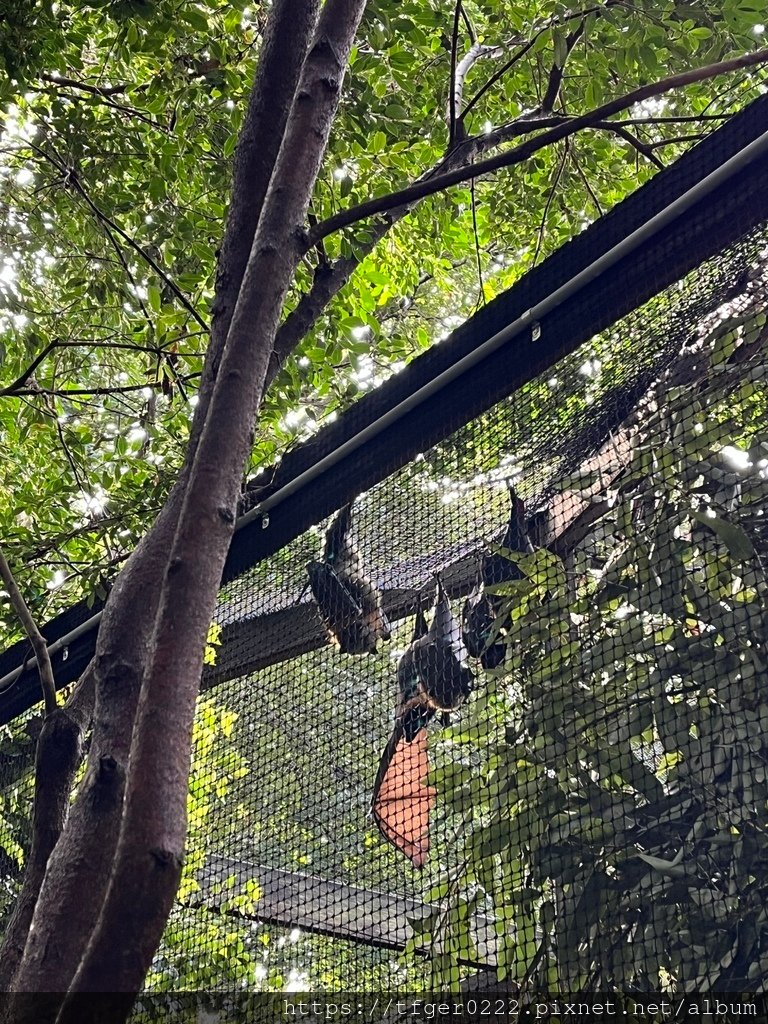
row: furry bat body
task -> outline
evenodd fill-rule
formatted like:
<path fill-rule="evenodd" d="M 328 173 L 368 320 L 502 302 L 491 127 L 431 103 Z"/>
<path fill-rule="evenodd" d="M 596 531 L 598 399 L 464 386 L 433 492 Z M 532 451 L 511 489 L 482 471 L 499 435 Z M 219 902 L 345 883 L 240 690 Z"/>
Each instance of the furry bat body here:
<path fill-rule="evenodd" d="M 355 654 L 376 653 L 378 641 L 390 639 L 390 627 L 382 608 L 380 592 L 364 573 L 359 551 L 351 535 L 352 524 L 351 505 L 347 505 L 339 511 L 327 530 L 322 561 L 311 561 L 307 566 L 311 590 L 329 634 L 337 641 L 342 653 Z"/>
<path fill-rule="evenodd" d="M 494 627 L 502 601 L 485 590 L 488 586 L 523 579 L 523 574 L 516 564 L 497 552 L 490 552 L 483 555 L 481 563 L 478 584 L 466 600 L 462 614 L 462 637 L 470 656 L 479 658 L 484 669 L 494 669 L 504 662 L 506 654 L 506 643 L 494 639 Z M 511 551 L 528 553 L 534 550 L 527 532 L 525 505 L 510 486 L 511 509 L 509 523 L 499 546 Z"/>
<path fill-rule="evenodd" d="M 438 579 L 434 613 L 429 627 L 420 608 L 417 612 L 412 640 L 398 663 L 399 700 L 393 732 L 382 755 L 373 791 L 372 814 L 382 834 L 418 867 L 423 865 L 429 849 L 429 815 L 435 799 L 435 790 L 426 784 L 429 767 L 426 725 L 439 712 L 447 725 L 449 712 L 458 707 L 472 690 L 473 674 L 466 664 L 466 651 L 462 643 L 460 626 L 453 617 L 445 590 Z"/>

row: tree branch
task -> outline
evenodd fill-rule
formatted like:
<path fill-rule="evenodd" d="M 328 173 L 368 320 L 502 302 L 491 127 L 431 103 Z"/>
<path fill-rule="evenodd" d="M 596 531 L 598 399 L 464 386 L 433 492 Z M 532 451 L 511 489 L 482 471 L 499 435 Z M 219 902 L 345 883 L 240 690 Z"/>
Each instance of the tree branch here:
<path fill-rule="evenodd" d="M 550 72 L 546 91 L 541 103 L 541 109 L 545 112 L 552 111 L 559 95 L 562 83 L 566 62 L 574 46 L 583 33 L 585 24 L 583 20 L 575 30 L 566 36 L 565 52 L 562 63 L 554 62 Z"/>
<path fill-rule="evenodd" d="M 617 126 L 614 130 L 617 135 L 624 139 L 635 149 L 659 169 L 663 169 L 665 165 L 655 154 L 652 146 L 644 142 L 627 129 L 621 126 Z"/>
<path fill-rule="evenodd" d="M 60 338 L 56 338 L 44 346 L 24 371 L 17 376 L 15 380 L 0 387 L 0 397 L 6 394 L 14 394 L 19 387 L 24 387 L 40 365 L 50 353 L 63 348 L 85 348 L 123 351 L 124 352 L 145 352 L 149 355 L 162 356 L 170 344 L 175 344 L 178 339 L 163 342 L 156 345 L 142 345 L 129 341 L 86 341 L 64 340 Z M 201 353 L 190 350 L 184 350 L 174 354 L 184 357 L 197 356 Z"/>
<path fill-rule="evenodd" d="M 360 264 L 394 226 L 410 212 L 412 205 L 404 205 L 397 209 L 390 211 L 385 219 L 371 225 L 364 243 L 357 244 L 354 256 L 340 258 L 331 265 L 324 263 L 318 264 L 310 290 L 302 295 L 294 309 L 286 316 L 277 333 L 265 381 L 265 389 L 269 387 L 285 361 L 318 319 L 324 309 L 346 284 Z M 488 136 L 482 135 L 468 139 L 447 153 L 435 166 L 423 174 L 421 180 L 427 180 L 454 166 L 463 166 L 472 159 L 476 149 Z"/>
<path fill-rule="evenodd" d="M 470 185 L 471 191 L 471 208 L 473 239 L 478 282 L 478 299 L 474 310 L 476 310 L 486 303 L 485 283 L 483 277 L 483 272 L 477 218 L 477 200 L 474 180 Z"/>
<path fill-rule="evenodd" d="M 312 285 L 285 319 L 278 332 L 266 379 L 267 387 L 274 380 L 284 362 L 307 333 L 330 302 L 347 283 L 364 258 L 368 255 L 395 224 L 410 212 L 414 203 L 407 203 L 388 211 L 386 218 L 371 224 L 365 242 L 358 242 L 355 256 L 340 258 L 332 266 L 322 265 L 317 268 Z M 434 181 L 452 167 L 468 167 L 476 153 L 486 151 L 502 142 L 539 130 L 572 124 L 572 119 L 561 114 L 543 117 L 524 117 L 492 132 L 470 137 L 421 177 L 420 182 Z M 588 127 L 616 132 L 619 127 L 662 123 L 717 122 L 727 119 L 729 115 L 684 115 L 680 116 L 654 116 L 625 118 L 620 121 L 598 120 Z M 587 186 L 598 209 L 599 205 L 587 182 Z"/>
<path fill-rule="evenodd" d="M 51 662 L 45 638 L 41 634 L 33 617 L 19 589 L 3 551 L 0 548 L 0 575 L 12 605 L 31 643 L 37 662 L 45 706 L 46 715 L 51 714 L 57 707 L 55 681 Z"/>
<path fill-rule="evenodd" d="M 133 385 L 122 385 L 110 387 L 78 388 L 45 388 L 37 386 L 18 387 L 13 390 L 9 389 L 0 390 L 0 397 L 46 396 L 61 397 L 105 396 L 141 392 L 150 385 L 144 383 Z M 186 383 L 200 376 L 197 372 L 178 377 L 180 383 Z"/>
<path fill-rule="evenodd" d="M 494 73 L 469 102 L 464 111 L 465 118 L 479 102 L 480 100 L 493 86 L 499 80 L 532 49 L 536 41 L 547 29 L 542 28 L 528 41 L 523 44 L 518 51 L 514 54 Z"/>
<path fill-rule="evenodd" d="M 594 14 L 598 15 L 611 8 L 621 6 L 624 0 L 605 0 L 604 4 L 590 6 L 579 11 L 575 11 L 564 16 L 548 18 L 544 22 L 527 41 L 519 40 L 521 48 L 501 66 L 481 88 L 468 104 L 464 112 L 465 116 L 477 105 L 482 98 L 507 72 L 513 66 L 528 53 L 542 34 L 557 25 L 567 23 L 573 20 L 578 19 L 584 22 L 588 16 Z"/>
<path fill-rule="evenodd" d="M 490 132 L 470 137 L 463 145 L 462 150 L 471 148 L 473 154 L 487 151 L 507 142 L 533 132 L 552 128 L 570 123 L 573 118 L 564 114 L 551 114 L 547 116 L 537 116 L 525 115 L 497 128 Z M 618 127 L 630 128 L 636 126 L 641 126 L 674 123 L 702 122 L 727 120 L 731 115 L 692 115 L 688 117 L 632 117 L 619 120 L 599 120 L 588 127 L 615 132 Z M 470 163 L 467 158 L 461 163 Z"/>
<path fill-rule="evenodd" d="M 32 92 L 44 92 L 49 94 L 55 91 L 58 95 L 65 95 L 69 102 L 81 102 L 95 101 L 119 112 L 135 118 L 159 131 L 166 133 L 169 132 L 167 126 L 151 118 L 137 108 L 124 104 L 116 102 L 108 97 L 103 90 L 99 90 L 98 87 L 87 87 L 69 80 L 62 81 L 53 79 L 49 76 L 41 76 L 42 79 L 51 83 L 48 87 L 32 88 Z M 54 90 L 53 86 L 63 86 L 67 88 L 78 88 L 87 94 L 80 96 L 69 94 L 63 94 L 60 88 Z"/>
<path fill-rule="evenodd" d="M 40 79 L 53 85 L 77 89 L 97 96 L 110 97 L 124 93 L 128 87 L 124 84 L 120 84 L 107 87 L 96 86 L 69 78 L 45 73 L 41 73 Z"/>
<path fill-rule="evenodd" d="M 733 71 L 762 64 L 768 61 L 768 48 L 740 57 L 680 73 L 642 87 L 606 103 L 586 114 L 572 118 L 514 149 L 477 163 L 439 176 L 417 182 L 410 186 L 343 211 L 321 222 L 308 233 L 308 244 L 312 245 L 336 231 L 370 217 L 429 196 L 466 181 L 522 162 L 543 148 L 585 128 L 591 128 L 601 121 L 644 100 Z"/>
<path fill-rule="evenodd" d="M 55 340 L 44 347 L 28 366 L 13 382 L 8 385 L 0 387 L 0 397 L 8 395 L 14 394 L 27 383 L 30 377 L 47 356 L 58 347 L 59 341 Z"/>
<path fill-rule="evenodd" d="M 570 147 L 570 154 L 577 171 L 594 206 L 598 216 L 602 216 L 604 212 L 597 196 L 590 182 L 579 161 L 574 140 Z"/>
<path fill-rule="evenodd" d="M 459 26 L 462 8 L 462 0 L 455 0 L 454 16 L 451 43 L 450 66 L 449 98 L 448 105 L 449 139 L 449 147 L 454 144 L 456 137 L 456 127 L 460 101 L 457 97 L 456 92 Z"/>
<path fill-rule="evenodd" d="M 462 4 L 460 7 L 460 13 L 466 29 L 471 45 L 475 44 L 476 38 L 476 34 L 473 26 Z"/>
<path fill-rule="evenodd" d="M 147 251 L 141 246 L 119 225 L 100 210 L 87 193 L 76 174 L 69 174 L 70 183 L 80 195 L 101 223 L 117 233 L 126 243 L 151 268 L 176 297 L 182 305 L 203 330 L 208 326 L 194 307 L 177 285 Z"/>
<path fill-rule="evenodd" d="M 532 267 L 537 265 L 544 239 L 546 224 L 550 209 L 553 201 L 564 169 L 569 155 L 569 140 L 565 139 L 563 152 L 555 173 L 554 181 L 549 189 L 539 226 L 537 242 L 532 262 Z"/>
<path fill-rule="evenodd" d="M 455 145 L 458 141 L 467 136 L 464 127 L 464 116 L 462 110 L 464 87 L 468 73 L 477 61 L 486 58 L 499 56 L 502 52 L 502 48 L 497 46 L 487 46 L 475 41 L 456 68 L 453 77 L 449 107 L 454 123 L 454 130 L 450 137 L 451 144 Z M 457 126 L 461 126 L 457 137 L 456 130 Z"/>
<path fill-rule="evenodd" d="M 94 349 L 117 350 L 146 353 L 157 356 L 163 355 L 168 343 L 155 345 L 134 344 L 129 342 L 99 341 L 91 340 L 85 341 L 54 339 L 43 348 L 21 374 L 11 383 L 0 387 L 0 397 L 18 393 L 18 389 L 24 386 L 37 368 L 52 352 L 57 350 L 83 348 Z M 194 351 L 175 353 L 180 356 L 197 356 Z"/>
<path fill-rule="evenodd" d="M 22 958 L 36 903 L 51 854 L 58 841 L 67 818 L 70 796 L 75 776 L 81 762 L 83 737 L 91 719 L 94 697 L 92 664 L 85 672 L 64 706 L 46 715 L 37 745 L 35 767 L 35 789 L 31 849 L 27 860 L 21 891 L 5 931 L 0 949 L 0 993 L 9 991 L 13 977 Z"/>
<path fill-rule="evenodd" d="M 100 209 L 91 199 L 74 170 L 43 149 L 27 139 L 26 144 L 42 158 L 55 167 L 61 175 L 64 182 L 70 185 L 81 197 L 94 214 L 99 223 L 117 234 L 145 261 L 177 298 L 203 330 L 208 328 L 206 324 L 183 293 L 165 271 L 126 231 L 104 213 Z M 118 258 L 133 284 L 133 279 L 120 251 L 108 230 L 107 235 L 116 251 Z"/>
<path fill-rule="evenodd" d="M 209 400 L 260 211 L 284 133 L 284 127 L 318 9 L 315 0 L 275 0 L 271 6 L 255 78 L 236 154 L 232 202 L 223 241 L 216 288 L 211 339 L 194 418 L 186 463 L 154 525 L 130 557 L 112 588 L 100 626 L 95 657 L 96 707 L 88 770 L 66 827 L 49 864 L 37 904 L 29 942 L 13 983 L 19 991 L 67 992 L 101 913 L 113 864 L 124 803 L 125 778 L 141 682 L 153 650 L 153 634 L 161 592 L 196 444 L 205 422 Z M 92 836 L 99 834 L 98 850 L 94 851 Z M 63 933 L 69 937 L 64 945 L 55 938 Z"/>
<path fill-rule="evenodd" d="M 304 60 L 316 25 L 319 0 L 282 0 L 273 6 L 267 26 L 261 54 L 236 150 L 231 202 L 218 263 L 209 345 L 190 434 L 190 450 L 193 454 L 201 432 L 250 254 L 255 233 L 282 143 Z"/>

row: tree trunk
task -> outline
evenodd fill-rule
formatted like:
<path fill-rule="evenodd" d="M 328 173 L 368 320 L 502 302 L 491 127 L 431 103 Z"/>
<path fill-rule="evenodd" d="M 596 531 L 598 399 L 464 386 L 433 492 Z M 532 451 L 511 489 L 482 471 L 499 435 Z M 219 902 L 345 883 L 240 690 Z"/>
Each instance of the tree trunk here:
<path fill-rule="evenodd" d="M 336 109 L 347 60 L 365 0 L 328 0 L 299 81 L 301 25 L 308 40 L 316 17 L 316 0 L 285 0 L 272 8 L 270 42 L 266 43 L 238 158 L 234 197 L 221 259 L 214 331 L 185 470 L 154 527 L 128 563 L 106 607 L 93 666 L 96 683 L 96 709 L 93 747 L 87 775 L 66 829 L 50 861 L 14 987 L 18 992 L 70 991 L 57 1019 L 97 1019 L 104 1008 L 91 1001 L 77 1006 L 74 993 L 94 991 L 134 994 L 139 990 L 161 937 L 180 878 L 186 830 L 186 805 L 192 725 L 204 647 L 233 526 L 242 475 L 249 456 L 254 422 L 285 296 L 304 251 L 303 224 Z M 32 1010 L 35 1020 L 55 1019 L 58 999 Z M 124 1019 L 131 999 L 110 1009 L 110 1020 Z M 286 80 L 286 54 L 293 54 L 294 81 Z M 267 69 L 268 58 L 281 64 Z"/>

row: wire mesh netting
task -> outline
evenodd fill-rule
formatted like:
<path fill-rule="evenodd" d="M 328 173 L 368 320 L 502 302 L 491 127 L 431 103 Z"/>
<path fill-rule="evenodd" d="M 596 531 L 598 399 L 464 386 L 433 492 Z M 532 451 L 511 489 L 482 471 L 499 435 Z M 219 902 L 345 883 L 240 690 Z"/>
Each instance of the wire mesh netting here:
<path fill-rule="evenodd" d="M 756 233 L 374 489 L 226 588 L 216 617 L 223 630 L 199 716 L 192 810 L 194 833 L 185 904 L 218 909 L 226 918 L 194 917 L 179 907 L 155 975 L 183 984 L 191 949 L 205 959 L 205 928 L 213 929 L 211 951 L 220 949 L 222 929 L 232 936 L 239 955 L 210 966 L 211 981 L 306 989 L 438 988 L 479 971 L 560 990 L 751 989 L 762 987 L 768 966 L 763 923 L 767 887 L 764 672 L 766 632 L 766 347 L 765 234 Z M 271 663 L 251 675 L 239 672 L 257 661 Z"/>
<path fill-rule="evenodd" d="M 445 411 L 457 429 L 451 436 L 223 588 L 210 643 L 194 738 L 189 854 L 179 899 L 148 981 L 149 990 L 425 991 L 488 980 L 559 991 L 760 991 L 768 979 L 768 825 L 766 655 L 768 440 L 767 320 L 768 235 L 761 227 L 467 425 L 458 409 Z M 0 915 L 9 913 L 28 841 L 32 751 L 38 720 L 31 712 L 5 728 L 0 758 Z"/>

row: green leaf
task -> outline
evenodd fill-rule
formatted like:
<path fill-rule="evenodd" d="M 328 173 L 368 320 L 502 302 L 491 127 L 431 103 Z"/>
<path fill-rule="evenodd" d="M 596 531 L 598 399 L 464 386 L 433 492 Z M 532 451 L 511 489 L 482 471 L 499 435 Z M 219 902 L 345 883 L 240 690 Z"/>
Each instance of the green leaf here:
<path fill-rule="evenodd" d="M 713 532 L 726 547 L 734 558 L 740 561 L 744 561 L 754 557 L 754 546 L 742 527 L 718 517 L 699 512 L 690 513 L 694 519 Z"/>

